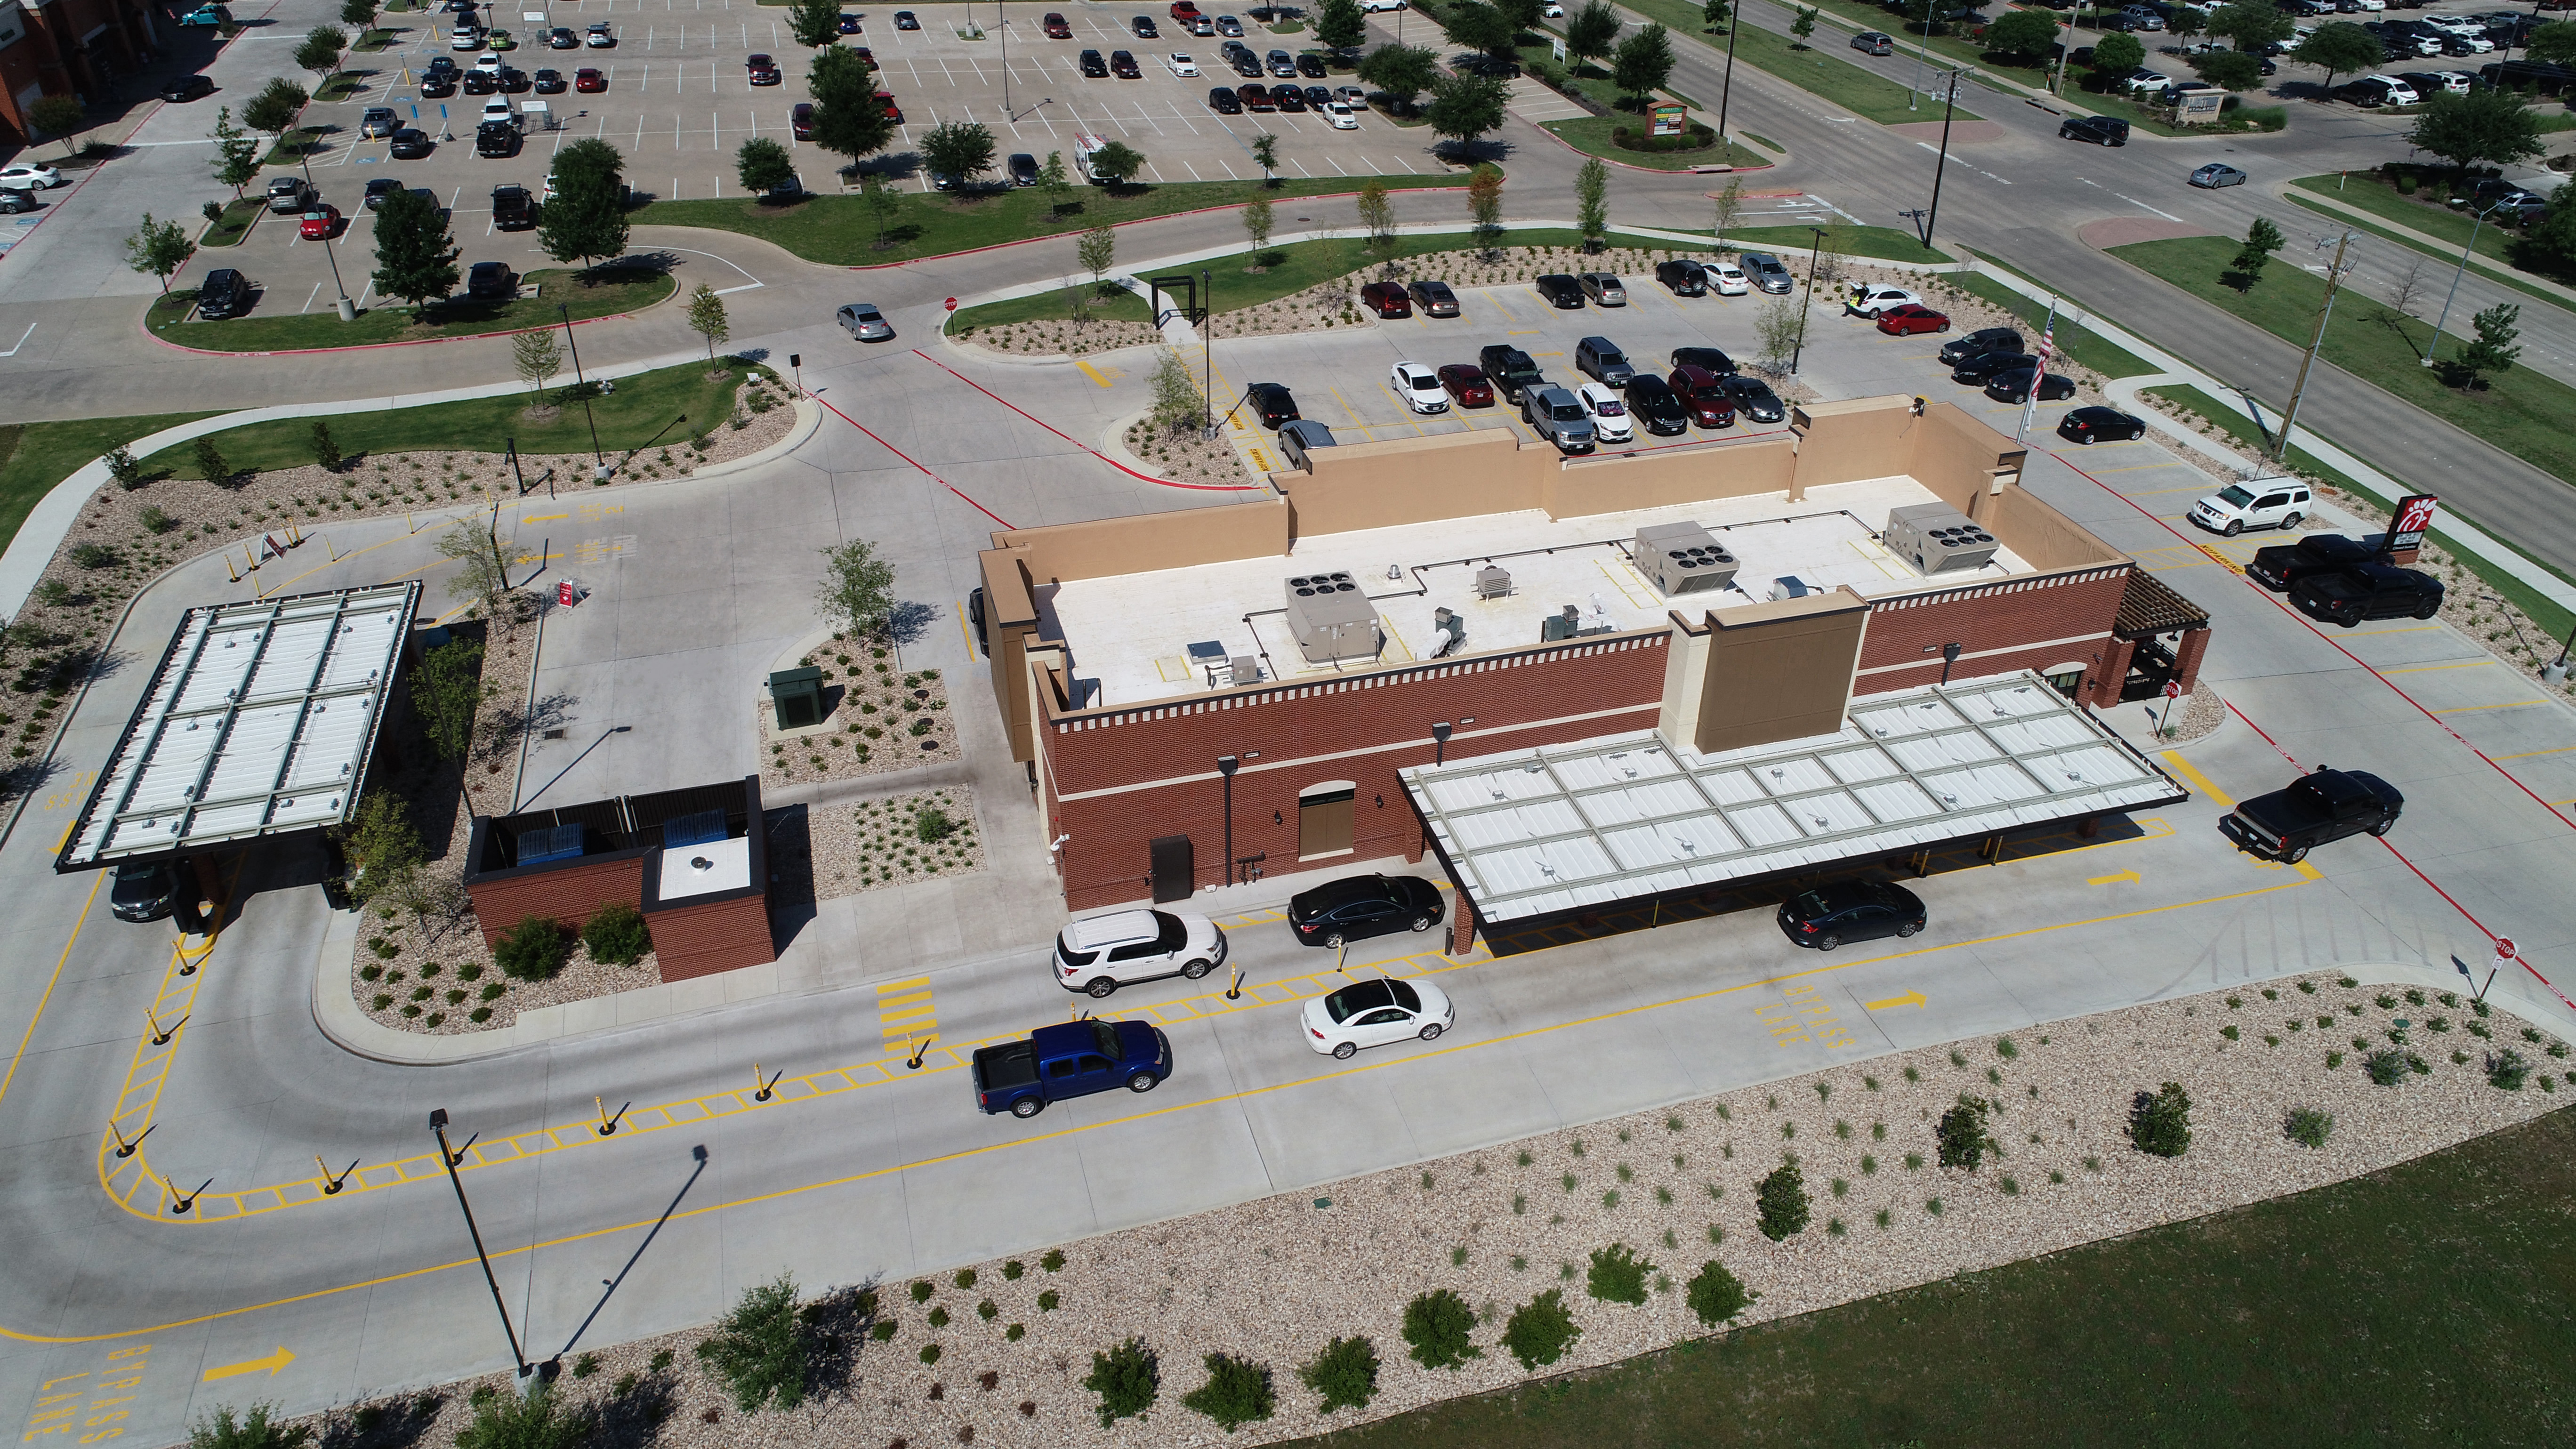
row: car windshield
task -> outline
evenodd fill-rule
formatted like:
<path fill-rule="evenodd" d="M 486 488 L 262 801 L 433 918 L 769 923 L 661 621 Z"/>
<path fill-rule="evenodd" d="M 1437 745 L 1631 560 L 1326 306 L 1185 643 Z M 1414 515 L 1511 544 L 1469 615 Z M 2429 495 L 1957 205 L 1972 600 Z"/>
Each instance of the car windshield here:
<path fill-rule="evenodd" d="M 1383 980 L 1361 982 L 1329 994 L 1324 1000 L 1325 1011 L 1334 1023 L 1341 1024 L 1359 1014 L 1391 1004 L 1395 999 L 1390 982 Z"/>
<path fill-rule="evenodd" d="M 1179 917 L 1169 912 L 1152 912 L 1158 927 L 1156 944 L 1159 949 L 1167 952 L 1178 951 L 1187 943 L 1188 927 Z"/>
<path fill-rule="evenodd" d="M 1115 1062 L 1124 1056 L 1115 1024 L 1095 1019 L 1090 1024 L 1100 1052 Z"/>
<path fill-rule="evenodd" d="M 2231 485 L 2223 489 L 2217 496 L 2220 501 L 2236 508 L 2250 507 L 2255 502 L 2255 495 L 2240 486 Z"/>
<path fill-rule="evenodd" d="M 1812 890 L 1801 893 L 1793 899 L 1793 906 L 1800 919 L 1816 919 L 1830 913 L 1833 908 L 1831 904 L 1821 892 Z"/>
<path fill-rule="evenodd" d="M 1606 417 L 1615 417 L 1624 415 L 1624 405 L 1618 399 L 1603 399 L 1596 402 L 1594 409 L 1598 415 Z"/>
<path fill-rule="evenodd" d="M 1436 386 L 1435 380 L 1429 374 L 1419 373 L 1406 373 L 1404 379 L 1407 387 L 1416 390 L 1430 390 Z"/>

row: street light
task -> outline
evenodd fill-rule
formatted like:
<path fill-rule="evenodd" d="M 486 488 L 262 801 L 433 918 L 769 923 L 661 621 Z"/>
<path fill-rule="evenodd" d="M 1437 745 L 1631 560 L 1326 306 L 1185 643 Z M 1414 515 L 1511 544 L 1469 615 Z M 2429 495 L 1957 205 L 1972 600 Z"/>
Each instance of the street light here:
<path fill-rule="evenodd" d="M 1717 132 L 1721 150 L 1721 160 L 1732 153 L 1727 148 L 1726 134 L 1728 110 L 1731 99 L 1731 80 L 1740 5 L 1740 0 L 1729 5 L 1728 16 L 1727 56 L 1722 82 L 1720 117 Z"/>
<path fill-rule="evenodd" d="M 2453 281 L 2446 295 L 2444 307 L 2437 320 L 2435 331 L 2428 343 L 2426 353 L 2419 364 L 2427 368 L 2434 367 L 2440 337 L 2452 304 L 2485 217 L 2504 204 L 2501 199 L 2485 208 L 2475 211 L 2472 232 L 2464 247 Z"/>
<path fill-rule="evenodd" d="M 1813 295 L 1820 256 L 1822 238 L 1827 228 L 1809 227 L 1816 239 L 1811 247 L 1811 267 L 1807 296 L 1800 312 L 1798 337 L 1789 371 L 1794 375 L 1798 372 L 1803 350 L 1803 342 L 1808 313 L 1812 311 L 1814 303 Z"/>
<path fill-rule="evenodd" d="M 578 357 L 578 350 L 568 312 L 568 303 L 560 303 L 559 308 L 567 338 L 567 343 L 576 372 L 576 391 L 581 394 L 590 431 L 594 444 L 596 476 L 604 479 L 608 471 L 596 432 L 595 416 L 591 410 L 589 394 Z"/>
<path fill-rule="evenodd" d="M 449 1176 L 507 1337 L 522 1397 L 533 1395 L 542 1384 L 553 1380 L 559 1372 L 559 1362 L 551 1359 L 542 1365 L 533 1365 L 525 1358 L 509 1316 L 475 1220 L 455 1167 L 463 1153 L 450 1149 L 446 1133 L 450 1115 L 440 1107 L 429 1114 L 429 1124 L 438 1142 L 440 1158 Z"/>
<path fill-rule="evenodd" d="M 338 269 L 330 238 L 326 235 L 323 241 L 323 249 L 334 276 L 339 319 L 345 323 L 356 321 L 355 303 L 348 297 Z M 313 186 L 309 158 L 310 142 L 299 150 L 299 157 L 308 186 Z M 318 203 L 318 187 L 315 197 Z"/>
<path fill-rule="evenodd" d="M 1953 68 L 1949 73 L 1946 87 L 1942 137 L 1936 160 L 1936 176 L 1928 211 L 1921 223 L 1920 237 L 1924 246 L 1929 251 L 1937 224 L 1938 205 L 1943 181 L 1946 173 L 1947 149 L 1950 139 L 1956 92 L 1961 72 Z"/>

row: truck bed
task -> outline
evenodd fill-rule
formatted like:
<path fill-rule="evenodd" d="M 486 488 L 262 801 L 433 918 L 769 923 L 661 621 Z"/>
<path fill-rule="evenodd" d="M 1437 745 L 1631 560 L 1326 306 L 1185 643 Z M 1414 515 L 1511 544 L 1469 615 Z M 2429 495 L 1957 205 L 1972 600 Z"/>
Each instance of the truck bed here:
<path fill-rule="evenodd" d="M 1032 1042 L 1024 1040 L 975 1050 L 972 1060 L 972 1070 L 978 1090 L 984 1092 L 1007 1091 L 1035 1084 L 1038 1079 L 1036 1054 Z"/>

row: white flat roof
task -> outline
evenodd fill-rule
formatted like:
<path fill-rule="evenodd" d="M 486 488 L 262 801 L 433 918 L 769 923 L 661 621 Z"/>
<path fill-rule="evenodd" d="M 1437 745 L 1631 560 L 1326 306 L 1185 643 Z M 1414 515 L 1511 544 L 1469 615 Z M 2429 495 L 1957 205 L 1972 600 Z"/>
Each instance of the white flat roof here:
<path fill-rule="evenodd" d="M 2025 671 L 1856 699 L 1839 733 L 1703 756 L 1649 731 L 1406 769 L 1399 773 L 1482 917 L 1503 921 L 1876 855 L 2028 825 L 2181 799 L 2188 793 L 2037 675 Z"/>
<path fill-rule="evenodd" d="M 660 862 L 658 896 L 664 903 L 745 888 L 749 883 L 749 841 L 745 836 L 663 850 Z"/>
<path fill-rule="evenodd" d="M 1343 670 L 1409 663 L 1439 647 L 1432 612 L 1445 606 L 1464 619 L 1468 638 L 1454 657 L 1539 643 L 1542 619 L 1576 606 L 1583 630 L 1661 628 L 1674 608 L 1690 617 L 1767 600 L 1774 579 L 1792 575 L 1826 591 L 1846 583 L 1870 598 L 2032 572 L 2020 557 L 2000 548 L 1988 566 L 1926 578 L 1876 541 L 1891 509 L 1938 500 L 1910 477 L 1899 476 L 1812 488 L 1794 505 L 1781 493 L 1555 520 L 1534 509 L 1297 539 L 1290 554 L 1074 581 L 1035 590 L 1043 633 L 1067 642 L 1083 705 L 1132 704 L 1210 688 L 1191 645 L 1215 644 L 1211 657 L 1259 656 L 1264 680 L 1332 674 L 1333 666 L 1306 663 L 1283 618 L 1287 577 L 1348 571 L 1376 605 L 1386 645 L 1378 661 L 1345 662 Z M 1666 597 L 1630 562 L 1627 547 L 1641 527 L 1684 521 L 1699 523 L 1742 562 L 1734 584 L 1722 591 Z M 1512 593 L 1490 600 L 1477 598 L 1473 576 L 1489 561 L 1511 573 Z"/>
<path fill-rule="evenodd" d="M 344 823 L 352 815 L 421 586 L 413 582 L 197 608 L 185 615 L 57 861 L 57 870 L 77 869 L 135 856 L 160 856 L 192 846 Z"/>

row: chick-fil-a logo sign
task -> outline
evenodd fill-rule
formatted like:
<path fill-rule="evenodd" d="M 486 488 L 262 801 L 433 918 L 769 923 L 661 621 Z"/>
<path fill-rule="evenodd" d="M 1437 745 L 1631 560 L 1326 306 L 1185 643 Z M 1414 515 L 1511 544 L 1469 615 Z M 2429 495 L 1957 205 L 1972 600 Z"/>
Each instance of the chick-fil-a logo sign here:
<path fill-rule="evenodd" d="M 2439 499 L 2434 495 L 2410 495 L 2399 500 L 2395 508 L 2394 519 L 2387 542 L 2387 548 L 2392 551 L 2418 548 L 2435 515 Z"/>

